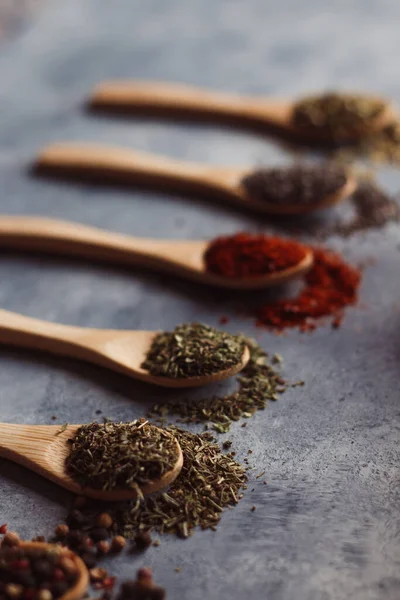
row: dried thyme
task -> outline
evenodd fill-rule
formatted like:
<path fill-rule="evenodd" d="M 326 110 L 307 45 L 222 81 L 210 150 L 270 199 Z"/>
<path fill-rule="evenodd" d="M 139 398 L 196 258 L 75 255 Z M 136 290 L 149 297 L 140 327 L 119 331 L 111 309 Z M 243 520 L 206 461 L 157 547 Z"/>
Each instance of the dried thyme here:
<path fill-rule="evenodd" d="M 173 533 L 185 538 L 191 535 L 193 528 L 198 526 L 204 529 L 216 527 L 225 508 L 237 504 L 241 497 L 240 491 L 247 480 L 244 468 L 229 455 L 222 454 L 218 445 L 209 440 L 213 438 L 210 433 L 196 434 L 174 427 L 168 429 L 178 441 L 182 449 L 184 461 L 181 473 L 169 488 L 168 492 L 146 497 L 129 506 L 123 511 L 119 510 L 118 525 L 122 534 L 128 537 L 135 537 L 139 531 L 153 529 L 161 533 Z"/>
<path fill-rule="evenodd" d="M 160 478 L 175 465 L 177 456 L 176 443 L 173 436 L 142 419 L 127 423 L 118 423 L 106 422 L 102 424 L 95 422 L 81 426 L 73 439 L 68 440 L 71 448 L 66 460 L 67 471 L 80 485 L 103 490 L 124 489 L 131 489 Z"/>
<path fill-rule="evenodd" d="M 197 377 L 212 374 L 238 365 L 242 360 L 244 345 L 242 338 L 219 331 L 212 327 L 196 323 L 179 325 L 171 332 L 160 332 L 154 339 L 146 358 L 141 367 L 147 370 L 153 375 L 177 378 Z"/>
<path fill-rule="evenodd" d="M 253 340 L 240 336 L 242 343 L 247 344 L 250 351 L 250 360 L 237 379 L 239 388 L 231 394 L 224 397 L 210 397 L 198 400 L 185 399 L 162 405 L 154 405 L 150 411 L 149 418 L 157 416 L 162 417 L 169 415 L 178 415 L 180 423 L 193 423 L 212 422 L 214 430 L 220 433 L 228 432 L 232 421 L 250 417 L 258 410 L 264 409 L 268 400 L 277 400 L 279 395 L 286 390 L 287 384 L 279 373 L 268 361 L 268 354 Z"/>

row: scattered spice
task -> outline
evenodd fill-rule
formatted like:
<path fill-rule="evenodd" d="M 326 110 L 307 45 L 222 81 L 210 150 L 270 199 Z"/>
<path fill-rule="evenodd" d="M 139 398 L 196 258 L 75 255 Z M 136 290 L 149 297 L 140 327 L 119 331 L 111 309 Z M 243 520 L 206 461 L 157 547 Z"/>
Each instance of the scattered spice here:
<path fill-rule="evenodd" d="M 62 553 L 55 550 L 51 552 L 38 550 L 28 550 L 18 546 L 7 547 L 3 545 L 0 552 L 0 598 L 17 598 L 21 597 L 25 600 L 54 600 L 65 594 L 76 582 L 78 575 L 78 569 L 70 558 L 66 554 L 66 550 Z"/>
<path fill-rule="evenodd" d="M 304 287 L 296 298 L 276 301 L 257 308 L 254 312 L 258 325 L 277 330 L 282 330 L 287 328 L 298 327 L 303 332 L 315 329 L 321 317 L 332 317 L 332 327 L 339 327 L 342 321 L 345 308 L 356 303 L 358 296 L 358 290 L 361 280 L 361 274 L 359 270 L 345 263 L 342 257 L 338 254 L 322 248 L 314 248 L 314 264 L 312 268 L 304 277 Z"/>
<path fill-rule="evenodd" d="M 156 585 L 153 579 L 152 570 L 149 568 L 140 568 L 137 573 L 136 580 L 132 581 L 132 580 L 125 581 L 122 585 L 117 600 L 164 600 L 166 596 L 164 589 Z"/>
<path fill-rule="evenodd" d="M 353 137 L 358 137 L 369 133 L 376 120 L 382 116 L 387 107 L 387 103 L 380 99 L 358 94 L 329 92 L 324 94 L 306 97 L 295 104 L 292 116 L 293 125 L 297 128 L 310 131 L 315 130 L 322 133 L 334 141 L 339 141 Z"/>
<path fill-rule="evenodd" d="M 268 361 L 268 355 L 256 341 L 239 335 L 250 350 L 250 360 L 237 378 L 238 389 L 231 394 L 223 397 L 209 397 L 202 399 L 186 399 L 174 401 L 161 405 L 154 405 L 148 414 L 149 418 L 157 416 L 163 418 L 167 415 L 178 415 L 180 423 L 193 423 L 212 422 L 214 430 L 220 433 L 226 433 L 229 429 L 232 421 L 250 417 L 258 410 L 264 409 L 268 400 L 277 400 L 279 395 L 285 391 L 288 386 L 280 374 Z"/>
<path fill-rule="evenodd" d="M 305 209 L 309 206 L 313 206 L 321 200 L 338 192 L 343 188 L 347 181 L 347 171 L 340 165 L 327 163 L 319 165 L 304 164 L 300 163 L 288 167 L 264 169 L 257 170 L 245 177 L 241 182 L 250 198 L 273 205 L 303 205 Z"/>
<path fill-rule="evenodd" d="M 141 367 L 154 375 L 176 378 L 198 377 L 215 373 L 235 366 L 242 361 L 244 346 L 241 339 L 228 333 L 219 331 L 213 327 L 196 323 L 179 325 L 171 332 L 160 332 L 154 339 L 146 358 Z"/>
<path fill-rule="evenodd" d="M 106 422 L 102 424 L 95 422 L 82 426 L 78 429 L 74 438 L 69 440 L 71 449 L 66 461 L 68 473 L 83 486 L 104 490 L 122 489 L 131 489 L 160 478 L 175 465 L 177 454 L 176 442 L 168 433 L 148 423 L 143 418 L 129 423 L 118 423 Z"/>
<path fill-rule="evenodd" d="M 0 534 L 2 535 L 6 533 L 7 533 L 8 524 L 4 524 L 0 526 Z"/>
<path fill-rule="evenodd" d="M 67 524 L 60 524 L 56 527 L 55 532 L 56 536 L 60 538 L 64 538 L 68 535 L 69 531 L 69 528 Z"/>
<path fill-rule="evenodd" d="M 248 278 L 275 273 L 296 266 L 305 258 L 307 251 L 305 246 L 297 242 L 276 237 L 243 233 L 238 233 L 234 235 L 217 238 L 209 244 L 204 257 L 207 270 L 222 276 L 230 278 Z"/>
<path fill-rule="evenodd" d="M 121 535 L 114 536 L 111 542 L 111 551 L 115 553 L 119 553 L 120 552 L 124 549 L 126 545 L 126 541 L 125 537 Z"/>
<path fill-rule="evenodd" d="M 144 550 L 151 546 L 152 544 L 152 540 L 151 535 L 149 530 L 144 530 L 138 532 L 134 539 L 136 546 L 137 550 Z"/>

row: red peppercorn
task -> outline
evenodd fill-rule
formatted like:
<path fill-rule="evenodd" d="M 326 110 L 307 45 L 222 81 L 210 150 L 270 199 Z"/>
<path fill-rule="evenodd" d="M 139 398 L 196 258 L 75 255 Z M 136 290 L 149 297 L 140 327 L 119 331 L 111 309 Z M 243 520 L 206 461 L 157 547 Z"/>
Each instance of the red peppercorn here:
<path fill-rule="evenodd" d="M 8 525 L 6 524 L 4 524 L 0 526 L 0 534 L 6 534 L 7 532 Z"/>
<path fill-rule="evenodd" d="M 62 581 L 66 579 L 65 573 L 64 573 L 62 569 L 58 568 L 55 568 L 53 572 L 53 580 L 56 581 Z"/>

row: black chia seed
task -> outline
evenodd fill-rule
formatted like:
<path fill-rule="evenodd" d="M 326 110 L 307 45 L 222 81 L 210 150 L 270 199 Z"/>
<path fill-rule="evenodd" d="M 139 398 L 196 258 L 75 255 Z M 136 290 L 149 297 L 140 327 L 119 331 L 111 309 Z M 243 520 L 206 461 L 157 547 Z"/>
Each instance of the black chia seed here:
<path fill-rule="evenodd" d="M 346 169 L 340 166 L 330 164 L 320 165 L 298 164 L 284 168 L 261 169 L 253 172 L 242 180 L 242 184 L 250 198 L 274 205 L 313 205 L 324 198 L 337 192 L 344 186 L 347 180 L 347 174 Z"/>

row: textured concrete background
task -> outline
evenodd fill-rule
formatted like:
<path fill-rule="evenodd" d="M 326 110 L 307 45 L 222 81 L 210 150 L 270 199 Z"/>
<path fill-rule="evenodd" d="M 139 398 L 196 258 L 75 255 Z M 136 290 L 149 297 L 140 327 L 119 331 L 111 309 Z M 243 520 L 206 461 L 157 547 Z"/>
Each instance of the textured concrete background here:
<path fill-rule="evenodd" d="M 265 469 L 268 486 L 250 478 L 249 490 L 237 508 L 225 514 L 217 532 L 198 532 L 188 541 L 166 538 L 143 557 L 122 557 L 110 563 L 110 571 L 124 577 L 132 576 L 137 566 L 152 565 L 158 582 L 168 589 L 168 599 L 249 600 L 397 600 L 400 596 L 399 456 L 400 304 L 399 252 L 400 228 L 392 225 L 384 231 L 329 243 L 355 262 L 375 257 L 377 262 L 366 269 L 359 307 L 348 311 L 342 330 L 333 331 L 327 326 L 308 336 L 293 332 L 282 338 L 255 330 L 250 322 L 237 318 L 222 295 L 151 274 L 42 256 L 3 254 L 0 258 L 0 306 L 41 318 L 78 325 L 129 328 L 167 328 L 194 319 L 216 324 L 222 314 L 233 315 L 227 328 L 258 336 L 265 348 L 285 356 L 284 374 L 293 380 L 305 379 L 306 387 L 294 389 L 249 422 L 246 431 L 235 425 L 230 436 L 240 459 L 251 449 L 255 474 Z M 30 160 L 44 143 L 63 139 L 111 142 L 189 159 L 231 164 L 288 161 L 287 157 L 266 139 L 218 128 L 102 119 L 86 116 L 81 105 L 92 85 L 104 78 L 129 77 L 177 80 L 232 91 L 286 95 L 334 86 L 380 91 L 400 100 L 398 69 L 398 29 L 400 6 L 397 0 L 269 1 L 139 0 L 72 0 L 49 2 L 24 34 L 2 46 L 0 57 L 0 212 L 18 214 L 41 214 L 77 221 L 135 235 L 176 238 L 208 237 L 240 229 L 267 230 L 268 223 L 255 216 L 177 196 L 105 189 L 35 180 L 28 175 Z M 168 394 L 87 365 L 28 352 L 0 350 L 0 409 L 3 422 L 48 423 L 54 413 L 58 423 L 93 421 L 97 409 L 114 419 L 130 419 L 144 414 L 151 401 Z M 51 532 L 65 512 L 69 499 L 61 489 L 6 461 L 0 461 L 0 519 L 27 536 Z M 400 189 L 400 175 L 388 169 L 379 178 L 389 189 Z"/>

